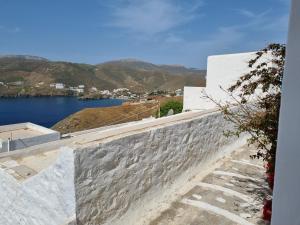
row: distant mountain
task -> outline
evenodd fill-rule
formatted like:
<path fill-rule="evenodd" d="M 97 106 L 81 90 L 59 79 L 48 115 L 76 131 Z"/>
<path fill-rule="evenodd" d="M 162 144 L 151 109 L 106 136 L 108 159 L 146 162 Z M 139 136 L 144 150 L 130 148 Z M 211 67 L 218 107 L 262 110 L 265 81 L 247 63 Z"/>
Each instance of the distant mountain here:
<path fill-rule="evenodd" d="M 45 61 L 49 61 L 45 58 L 36 56 L 26 55 L 0 55 L 0 59 L 3 58 L 21 59 L 30 60 L 36 60 Z"/>
<path fill-rule="evenodd" d="M 65 62 L 57 62 L 34 56 L 0 56 L 0 82 L 9 83 L 21 81 L 23 85 L 21 86 L 8 88 L 0 85 L 0 97 L 6 94 L 13 95 L 17 94 L 38 95 L 52 95 L 65 94 L 52 90 L 49 86 L 50 83 L 63 83 L 68 86 L 77 86 L 81 84 L 85 85 L 87 88 L 92 87 L 96 87 L 99 89 L 110 89 L 125 87 L 129 88 L 130 90 L 142 92 L 147 91 L 152 91 L 156 89 L 165 90 L 173 90 L 181 88 L 186 85 L 195 86 L 205 86 L 205 77 L 206 71 L 186 68 L 182 66 L 156 65 L 151 63 L 135 60 L 123 60 L 113 61 L 95 65 L 84 64 Z"/>
<path fill-rule="evenodd" d="M 156 65 L 151 63 L 138 60 L 134 59 L 122 59 L 124 60 L 119 60 L 107 62 L 102 64 L 97 64 L 100 65 L 107 64 L 121 66 L 133 69 L 139 70 L 150 71 L 150 70 L 155 71 L 162 71 L 170 73 L 170 75 L 193 75 L 191 74 L 198 75 L 200 74 L 205 75 L 207 71 L 203 70 L 187 68 L 182 65 Z"/>

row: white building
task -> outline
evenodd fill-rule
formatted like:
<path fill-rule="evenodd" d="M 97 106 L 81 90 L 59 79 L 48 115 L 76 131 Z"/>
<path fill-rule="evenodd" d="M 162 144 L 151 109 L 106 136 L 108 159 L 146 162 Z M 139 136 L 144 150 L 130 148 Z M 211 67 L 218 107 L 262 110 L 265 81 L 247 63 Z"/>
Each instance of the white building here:
<path fill-rule="evenodd" d="M 101 93 L 99 94 L 106 95 L 111 95 L 111 92 L 108 90 L 104 90 L 99 92 Z"/>
<path fill-rule="evenodd" d="M 50 86 L 51 87 L 58 89 L 64 89 L 65 87 L 66 86 L 62 83 L 51 83 Z"/>
<path fill-rule="evenodd" d="M 183 111 L 199 110 L 203 110 L 204 105 L 205 107 L 204 103 L 207 104 L 204 92 L 205 87 L 184 87 L 184 94 L 183 107 Z"/>
<path fill-rule="evenodd" d="M 229 87 L 233 85 L 241 76 L 251 71 L 248 65 L 248 62 L 256 57 L 256 52 L 250 52 L 246 53 L 242 53 L 221 55 L 210 56 L 208 57 L 207 68 L 206 87 L 184 87 L 184 104 L 183 109 L 184 111 L 195 110 L 204 110 L 214 108 L 217 106 L 212 100 L 222 103 L 229 102 L 233 102 L 232 98 L 226 91 Z M 261 61 L 270 62 L 270 56 L 266 56 L 261 59 Z M 238 93 L 236 93 L 236 98 Z"/>
<path fill-rule="evenodd" d="M 56 89 L 64 89 L 65 85 L 62 83 L 56 83 L 55 86 Z"/>
<path fill-rule="evenodd" d="M 74 90 L 78 93 L 84 93 L 84 89 L 81 88 L 77 88 Z"/>
<path fill-rule="evenodd" d="M 115 89 L 114 88 L 113 93 L 128 92 L 130 90 L 126 88 L 117 88 L 119 89 Z"/>
<path fill-rule="evenodd" d="M 79 85 L 78 88 L 80 89 L 84 89 L 85 87 L 85 85 Z"/>
<path fill-rule="evenodd" d="M 91 86 L 90 91 L 95 92 L 99 91 L 98 90 L 96 87 L 92 87 Z"/>

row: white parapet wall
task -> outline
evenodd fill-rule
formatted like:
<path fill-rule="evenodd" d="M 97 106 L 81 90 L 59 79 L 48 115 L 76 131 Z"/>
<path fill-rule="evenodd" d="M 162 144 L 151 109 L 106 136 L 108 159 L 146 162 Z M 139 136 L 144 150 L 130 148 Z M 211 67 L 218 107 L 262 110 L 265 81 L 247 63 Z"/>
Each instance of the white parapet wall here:
<path fill-rule="evenodd" d="M 155 210 L 155 206 L 169 198 L 172 190 L 180 187 L 199 172 L 208 168 L 214 160 L 234 149 L 242 142 L 233 138 L 229 139 L 223 136 L 223 131 L 232 128 L 231 124 L 218 112 L 162 127 L 141 132 L 104 143 L 98 144 L 81 149 L 75 150 L 75 178 L 77 225 L 90 224 L 114 224 L 121 225 L 125 224 L 136 225 L 142 225 L 140 219 L 145 217 L 150 210 Z"/>
<path fill-rule="evenodd" d="M 189 112 L 151 121 L 143 121 L 119 127 L 75 137 L 72 145 L 64 143 L 65 147 L 59 150 L 56 159 L 52 156 L 39 163 L 45 167 L 44 161 L 50 165 L 41 169 L 37 174 L 22 181 L 16 181 L 9 171 L 13 171 L 14 167 L 4 170 L 0 168 L 0 202 L 0 211 L 5 213 L 0 218 L 0 224 L 11 225 L 19 224 L 30 225 L 60 225 L 72 223 L 79 225 L 125 225 L 140 225 L 147 224 L 143 219 L 152 211 L 158 210 L 158 205 L 176 197 L 174 190 L 180 188 L 196 175 L 210 168 L 216 160 L 245 144 L 245 139 L 227 138 L 223 135 L 223 131 L 232 128 L 232 124 L 225 120 L 220 112 L 212 111 L 204 112 Z M 31 150 L 29 159 L 36 165 L 41 158 L 40 154 L 45 155 L 39 151 L 36 157 Z M 23 150 L 21 157 L 17 162 L 23 162 L 30 166 Z M 6 154 L 5 158 L 18 159 L 18 154 L 12 151 L 11 155 Z"/>

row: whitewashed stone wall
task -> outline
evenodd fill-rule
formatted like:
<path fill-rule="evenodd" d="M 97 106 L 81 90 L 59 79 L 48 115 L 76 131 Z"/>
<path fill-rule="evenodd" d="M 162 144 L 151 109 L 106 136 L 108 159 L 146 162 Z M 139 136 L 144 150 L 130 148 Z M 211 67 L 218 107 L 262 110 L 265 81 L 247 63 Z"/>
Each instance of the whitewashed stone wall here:
<path fill-rule="evenodd" d="M 212 114 L 191 120 L 129 136 L 106 143 L 92 146 L 75 151 L 75 171 L 76 201 L 77 225 L 120 224 L 136 225 L 139 218 L 148 210 L 148 205 L 159 204 L 162 200 L 164 195 L 173 187 L 182 185 L 195 175 L 208 166 L 210 162 L 226 152 L 234 149 L 233 144 L 240 144 L 237 140 L 225 138 L 223 134 L 223 130 L 230 129 L 232 125 L 225 121 L 220 113 L 212 113 Z"/>
<path fill-rule="evenodd" d="M 62 225 L 67 224 L 75 219 L 75 202 L 74 179 L 74 159 L 73 150 L 69 149 L 62 149 L 60 154 L 55 163 L 38 174 L 28 179 L 23 182 L 19 182 L 0 168 L 0 225 Z"/>
<path fill-rule="evenodd" d="M 139 220 L 165 200 L 171 197 L 170 191 L 185 185 L 192 177 L 212 166 L 212 162 L 243 144 L 242 140 L 230 139 L 223 136 L 223 131 L 231 128 L 231 124 L 224 120 L 220 112 L 207 112 L 204 116 L 199 113 L 186 115 L 182 114 L 178 115 L 179 121 L 176 116 L 157 120 L 154 124 L 151 120 L 148 125 L 144 124 L 142 129 L 137 124 L 133 130 L 121 134 L 122 138 L 109 136 L 103 139 L 104 133 L 94 133 L 91 138 L 88 133 L 83 139 L 92 138 L 82 148 L 72 148 L 64 147 L 60 150 L 60 154 L 53 164 L 23 182 L 19 182 L 0 167 L 0 224 L 11 225 L 103 225 L 144 225 Z M 190 115 L 196 115 L 195 119 Z"/>

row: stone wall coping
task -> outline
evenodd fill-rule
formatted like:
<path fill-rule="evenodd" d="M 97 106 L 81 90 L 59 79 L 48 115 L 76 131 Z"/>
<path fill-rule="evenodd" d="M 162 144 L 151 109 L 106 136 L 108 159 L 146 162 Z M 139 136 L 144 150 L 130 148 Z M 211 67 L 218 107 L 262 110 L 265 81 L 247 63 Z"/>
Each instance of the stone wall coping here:
<path fill-rule="evenodd" d="M 73 137 L 47 143 L 26 148 L 20 150 L 16 150 L 11 152 L 0 153 L 0 159 L 11 158 L 20 158 L 42 153 L 54 150 L 57 150 L 64 146 L 68 146 L 74 149 L 84 147 L 87 145 L 97 142 L 104 142 L 107 140 L 111 141 L 112 139 L 116 139 L 121 137 L 130 135 L 134 133 L 139 133 L 160 127 L 170 126 L 177 123 L 180 123 L 197 118 L 204 117 L 211 114 L 219 112 L 219 109 L 209 109 L 211 110 L 199 111 L 195 111 L 185 112 L 172 116 L 159 118 L 154 120 L 146 120 L 138 121 L 135 123 L 126 124 L 123 126 L 114 127 L 110 129 L 110 128 L 100 131 L 87 130 L 84 134 Z"/>

